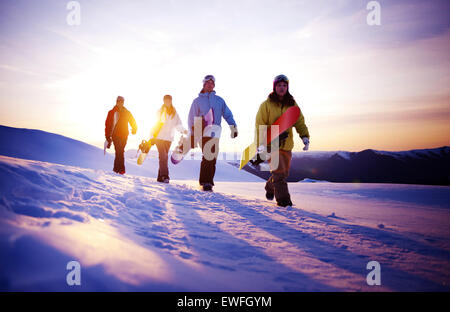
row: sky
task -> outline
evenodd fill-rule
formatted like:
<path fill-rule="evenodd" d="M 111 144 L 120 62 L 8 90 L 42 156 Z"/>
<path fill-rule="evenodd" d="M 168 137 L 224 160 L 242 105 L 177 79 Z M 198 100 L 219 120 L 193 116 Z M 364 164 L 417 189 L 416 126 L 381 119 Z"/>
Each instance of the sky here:
<path fill-rule="evenodd" d="M 37 129 L 57 133 L 101 147 L 104 140 L 104 124 L 108 110 L 113 108 L 117 96 L 121 94 L 138 124 L 138 134 L 129 137 L 127 148 L 137 148 L 141 139 L 147 139 L 165 94 L 173 95 L 173 102 L 186 128 L 189 108 L 201 89 L 203 76 L 213 74 L 216 78 L 216 93 L 226 101 L 238 125 L 239 136 L 232 141 L 227 124 L 224 119 L 220 150 L 238 153 L 253 141 L 255 116 L 260 105 L 272 90 L 272 79 L 280 73 L 289 76 L 289 89 L 303 112 L 311 137 L 310 150 L 338 150 L 359 151 L 369 148 L 394 151 L 438 147 L 450 144 L 450 2 L 446 0 L 378 0 L 379 11 L 375 11 L 366 0 L 271 1 L 134 1 L 78 0 L 79 12 L 69 5 L 69 0 L 2 0 L 0 6 L 0 125 Z M 368 15 L 379 13 L 379 25 L 368 25 Z M 294 151 L 302 151 L 303 144 L 297 136 Z M 74 16 L 80 18 L 73 26 Z"/>

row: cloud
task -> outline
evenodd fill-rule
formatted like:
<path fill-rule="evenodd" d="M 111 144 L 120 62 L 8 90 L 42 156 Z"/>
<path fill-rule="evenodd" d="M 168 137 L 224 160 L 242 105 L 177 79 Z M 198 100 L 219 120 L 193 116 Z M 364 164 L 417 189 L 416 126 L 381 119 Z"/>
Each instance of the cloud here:
<path fill-rule="evenodd" d="M 103 48 L 97 46 L 90 43 L 86 40 L 81 39 L 79 36 L 72 35 L 72 34 L 68 32 L 55 29 L 47 28 L 46 29 L 47 31 L 51 33 L 55 34 L 63 38 L 68 40 L 74 44 L 81 47 L 86 49 L 91 52 L 96 54 L 100 54 L 104 51 Z"/>
<path fill-rule="evenodd" d="M 292 38 L 299 40 L 306 45 L 318 45 L 318 49 L 325 49 L 329 50 L 344 49 L 348 51 L 359 49 L 384 48 L 390 48 L 407 45 L 413 42 L 444 35 L 450 28 L 450 1 L 446 0 L 426 1 L 409 0 L 389 1 L 379 1 L 381 8 L 381 26 L 368 26 L 366 18 L 370 11 L 366 8 L 368 1 L 362 0 L 357 1 L 349 0 L 347 1 L 321 1 L 321 11 L 315 11 L 314 15 L 309 16 L 307 23 L 292 31 Z"/>
<path fill-rule="evenodd" d="M 14 66 L 7 65 L 3 64 L 0 64 L 0 69 L 1 69 L 17 73 L 24 74 L 29 76 L 38 77 L 43 77 L 44 75 L 31 71 Z"/>
<path fill-rule="evenodd" d="M 326 125 L 333 124 L 353 125 L 364 124 L 406 123 L 415 123 L 418 127 L 424 123 L 450 123 L 450 94 L 444 95 L 423 96 L 411 98 L 407 98 L 395 101 L 395 100 L 381 104 L 377 103 L 369 103 L 367 107 L 390 107 L 390 109 L 375 110 L 360 112 L 342 112 L 316 117 L 317 123 Z"/>

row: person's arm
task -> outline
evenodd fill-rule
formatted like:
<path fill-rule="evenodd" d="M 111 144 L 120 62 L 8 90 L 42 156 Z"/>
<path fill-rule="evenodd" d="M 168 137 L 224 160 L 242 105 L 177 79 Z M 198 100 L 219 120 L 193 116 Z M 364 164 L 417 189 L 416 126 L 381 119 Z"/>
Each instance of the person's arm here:
<path fill-rule="evenodd" d="M 177 130 L 182 133 L 185 134 L 187 133 L 187 131 L 183 126 L 182 122 L 177 112 L 175 114 L 175 126 L 176 130 Z"/>
<path fill-rule="evenodd" d="M 197 104 L 195 99 L 191 105 L 191 106 L 188 117 L 188 130 L 191 131 L 194 125 L 194 116 L 195 118 L 198 114 Z"/>
<path fill-rule="evenodd" d="M 107 115 L 107 117 L 105 123 L 105 139 L 109 141 L 111 137 L 113 124 L 113 118 L 114 112 L 110 111 L 109 111 Z"/>
<path fill-rule="evenodd" d="M 303 114 L 300 111 L 300 115 L 297 121 L 294 125 L 295 128 L 297 132 L 301 138 L 307 137 L 308 138 L 310 137 L 308 129 L 305 123 L 305 119 Z"/>
<path fill-rule="evenodd" d="M 112 142 L 112 138 L 114 115 L 114 110 L 113 112 L 112 110 L 108 112 L 107 117 L 105 123 L 105 138 L 107 142 L 106 148 L 110 149 Z"/>
<path fill-rule="evenodd" d="M 309 149 L 310 137 L 309 131 L 305 123 L 305 119 L 303 114 L 300 111 L 300 115 L 297 121 L 294 126 L 302 141 L 305 146 L 304 146 L 303 150 L 307 151 Z"/>
<path fill-rule="evenodd" d="M 133 135 L 136 134 L 137 130 L 137 124 L 133 116 L 130 111 L 129 116 L 129 123 L 132 128 L 132 133 Z"/>
<path fill-rule="evenodd" d="M 221 99 L 223 102 L 223 106 L 222 115 L 223 117 L 230 126 L 236 126 L 236 123 L 234 119 L 233 115 L 231 111 L 223 99 Z"/>
<path fill-rule="evenodd" d="M 223 117 L 229 125 L 230 127 L 230 137 L 233 139 L 237 137 L 238 136 L 238 132 L 237 125 L 234 119 L 233 115 L 231 111 L 222 98 L 219 99 L 222 101 L 222 115 Z"/>
<path fill-rule="evenodd" d="M 266 133 L 264 131 L 263 133 L 264 137 L 259 138 L 259 127 L 263 125 L 267 127 L 269 123 L 268 118 L 268 113 L 267 106 L 266 102 L 263 102 L 260 106 L 257 113 L 255 120 L 255 141 L 258 147 L 263 141 L 264 143 Z"/>

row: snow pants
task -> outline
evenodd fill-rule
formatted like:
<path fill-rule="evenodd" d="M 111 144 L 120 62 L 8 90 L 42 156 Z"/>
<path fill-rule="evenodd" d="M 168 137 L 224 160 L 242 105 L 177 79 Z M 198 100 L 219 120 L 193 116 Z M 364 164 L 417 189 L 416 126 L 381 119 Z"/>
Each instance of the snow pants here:
<path fill-rule="evenodd" d="M 278 150 L 279 156 L 278 166 L 275 168 L 274 164 L 270 160 L 271 171 L 271 175 L 267 181 L 265 187 L 266 192 L 270 194 L 274 194 L 277 202 L 290 200 L 290 196 L 287 183 L 287 178 L 289 174 L 290 164 L 292 156 L 292 152 L 283 150 Z"/>
<path fill-rule="evenodd" d="M 203 155 L 200 167 L 200 174 L 199 181 L 200 185 L 207 183 L 214 185 L 214 181 L 213 181 L 216 169 L 216 164 L 217 158 L 219 151 L 218 152 L 219 142 L 219 138 L 203 137 L 202 140 L 202 151 Z"/>
<path fill-rule="evenodd" d="M 159 157 L 159 167 L 157 181 L 162 182 L 165 178 L 170 179 L 169 177 L 168 160 L 168 155 L 170 147 L 172 142 L 170 141 L 155 139 L 155 143 L 158 151 Z"/>
<path fill-rule="evenodd" d="M 115 155 L 114 166 L 113 171 L 117 173 L 121 173 L 120 172 L 124 173 L 125 171 L 125 167 L 124 160 L 125 162 L 124 155 L 124 150 L 127 143 L 127 138 L 129 137 L 123 137 L 113 136 L 113 141 L 115 149 Z"/>

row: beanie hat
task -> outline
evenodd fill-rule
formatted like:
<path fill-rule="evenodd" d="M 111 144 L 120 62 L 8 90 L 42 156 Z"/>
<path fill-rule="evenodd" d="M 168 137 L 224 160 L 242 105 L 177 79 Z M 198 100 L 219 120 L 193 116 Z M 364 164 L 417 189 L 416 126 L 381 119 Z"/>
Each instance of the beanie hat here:
<path fill-rule="evenodd" d="M 212 80 L 215 84 L 215 77 L 212 75 L 206 75 L 203 80 L 203 84 L 205 84 L 207 81 Z"/>
<path fill-rule="evenodd" d="M 289 81 L 288 77 L 282 74 L 281 74 L 279 75 L 274 78 L 273 85 L 273 91 L 275 91 L 275 89 L 276 85 L 280 82 L 286 82 L 289 88 Z"/>

